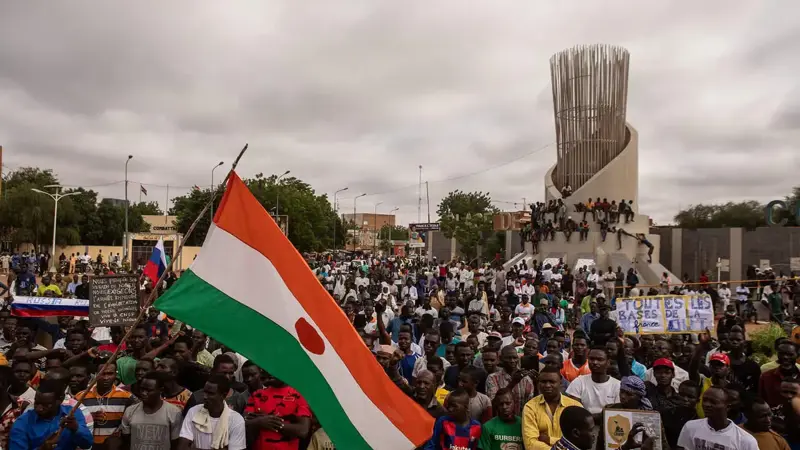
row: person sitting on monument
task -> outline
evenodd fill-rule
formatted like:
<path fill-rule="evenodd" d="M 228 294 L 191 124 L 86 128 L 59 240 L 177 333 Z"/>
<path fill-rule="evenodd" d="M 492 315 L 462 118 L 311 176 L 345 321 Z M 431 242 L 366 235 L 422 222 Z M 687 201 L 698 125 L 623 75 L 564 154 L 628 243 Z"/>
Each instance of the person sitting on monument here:
<path fill-rule="evenodd" d="M 568 216 L 564 224 L 563 232 L 565 236 L 566 242 L 569 242 L 572 234 L 577 230 L 577 223 L 573 220 L 571 216 Z"/>
<path fill-rule="evenodd" d="M 589 227 L 588 223 L 585 219 L 583 220 L 582 220 L 579 226 L 579 236 L 581 241 L 588 239 Z"/>

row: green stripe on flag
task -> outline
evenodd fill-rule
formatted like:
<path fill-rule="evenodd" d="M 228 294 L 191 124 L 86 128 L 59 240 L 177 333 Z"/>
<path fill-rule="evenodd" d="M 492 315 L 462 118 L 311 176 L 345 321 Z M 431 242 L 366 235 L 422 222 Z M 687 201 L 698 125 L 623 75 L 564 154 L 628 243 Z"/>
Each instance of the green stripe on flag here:
<path fill-rule="evenodd" d="M 264 316 L 223 293 L 199 277 L 190 270 L 186 270 L 175 285 L 156 301 L 155 307 L 176 318 L 198 329 L 251 360 L 261 367 L 299 391 L 304 397 L 337 448 L 358 450 L 371 448 L 347 416 L 330 386 L 295 337 L 278 325 Z M 263 292 L 265 299 L 269 298 L 269 292 Z M 257 282 L 252 288 L 259 289 Z"/>

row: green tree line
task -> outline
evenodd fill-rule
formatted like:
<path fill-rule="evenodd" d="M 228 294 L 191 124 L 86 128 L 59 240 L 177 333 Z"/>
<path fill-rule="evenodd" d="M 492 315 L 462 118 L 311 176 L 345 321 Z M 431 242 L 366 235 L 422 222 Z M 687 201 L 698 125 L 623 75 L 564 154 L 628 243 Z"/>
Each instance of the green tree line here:
<path fill-rule="evenodd" d="M 753 200 L 737 202 L 729 202 L 721 204 L 703 204 L 691 205 L 677 213 L 674 217 L 676 225 L 683 228 L 708 228 L 731 227 L 753 228 L 767 226 L 765 218 L 765 209 L 767 205 Z M 796 209 L 800 198 L 800 186 L 796 186 L 789 195 L 783 199 L 789 207 L 788 210 L 781 211 L 781 217 L 775 217 L 776 222 L 785 217 L 788 221 L 786 225 L 800 226 L 796 221 L 793 213 Z"/>
<path fill-rule="evenodd" d="M 48 247 L 52 240 L 54 202 L 49 196 L 33 191 L 35 189 L 53 193 L 54 189 L 44 187 L 59 184 L 58 178 L 52 170 L 29 167 L 25 167 L 10 173 L 3 179 L 3 191 L 0 197 L 0 239 L 10 241 L 13 246 L 25 243 L 33 243 L 38 248 L 43 245 Z M 97 192 L 80 188 L 75 189 L 64 189 L 61 193 L 76 193 L 60 200 L 58 204 L 58 219 L 56 241 L 57 245 L 121 245 L 124 231 L 124 207 L 108 201 L 99 201 Z M 149 225 L 143 220 L 142 215 L 163 214 L 156 202 L 132 203 L 129 212 L 129 231 L 134 232 L 149 232 Z"/>
<path fill-rule="evenodd" d="M 332 248 L 334 236 L 334 223 L 336 228 L 336 238 L 337 248 L 343 248 L 346 234 L 342 221 L 336 214 L 326 194 L 317 194 L 309 184 L 294 177 L 283 178 L 279 181 L 276 175 L 265 176 L 260 173 L 251 178 L 243 180 L 253 194 L 267 211 L 274 215 L 277 205 L 279 215 L 288 217 L 288 238 L 300 252 L 322 251 Z M 168 213 L 177 217 L 177 230 L 182 233 L 186 232 L 210 198 L 211 193 L 210 189 L 195 189 L 187 194 L 173 199 L 173 206 Z M 188 243 L 190 245 L 202 245 L 211 223 L 211 216 L 208 214 L 202 217 Z M 215 198 L 215 211 L 219 204 L 221 196 Z"/>

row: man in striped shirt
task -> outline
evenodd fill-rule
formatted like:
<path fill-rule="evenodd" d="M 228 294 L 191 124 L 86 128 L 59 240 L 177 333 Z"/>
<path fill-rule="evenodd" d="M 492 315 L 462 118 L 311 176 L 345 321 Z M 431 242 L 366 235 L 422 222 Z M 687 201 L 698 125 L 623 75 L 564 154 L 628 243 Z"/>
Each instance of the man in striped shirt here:
<path fill-rule="evenodd" d="M 132 394 L 115 386 L 117 368 L 115 362 L 110 362 L 103 371 L 97 374 L 97 384 L 90 390 L 85 392 L 83 404 L 92 416 L 94 421 L 94 444 L 92 448 L 96 450 L 105 450 L 105 440 L 119 428 L 126 407 L 134 403 L 136 399 Z"/>

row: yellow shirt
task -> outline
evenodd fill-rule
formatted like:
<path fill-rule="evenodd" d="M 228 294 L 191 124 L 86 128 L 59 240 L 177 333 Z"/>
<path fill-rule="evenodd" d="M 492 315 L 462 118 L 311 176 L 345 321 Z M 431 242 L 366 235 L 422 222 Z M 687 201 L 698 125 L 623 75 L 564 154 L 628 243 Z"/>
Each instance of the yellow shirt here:
<path fill-rule="evenodd" d="M 55 297 L 62 297 L 62 294 L 63 295 L 61 290 L 57 285 L 53 284 L 46 286 L 42 284 L 43 285 L 39 285 L 37 292 L 38 296 L 44 296 L 44 295 L 46 291 L 51 291 L 53 292 Z"/>
<path fill-rule="evenodd" d="M 450 391 L 449 391 L 443 387 L 439 387 L 436 391 L 434 396 L 439 403 L 440 405 L 444 405 L 445 400 Z"/>
<path fill-rule="evenodd" d="M 580 402 L 561 394 L 560 403 L 556 409 L 555 414 L 552 414 L 542 395 L 535 397 L 526 403 L 523 409 L 522 416 L 523 441 L 526 450 L 548 450 L 562 437 L 562 433 L 559 422 L 561 414 L 566 407 L 571 406 L 583 406 Z M 550 443 L 546 444 L 538 440 L 542 432 L 546 432 L 550 439 Z"/>
<path fill-rule="evenodd" d="M 702 406 L 703 404 L 702 398 L 704 393 L 712 386 L 712 379 L 709 377 L 705 377 L 701 385 L 701 390 L 699 400 L 696 406 L 696 411 L 699 419 L 705 418 Z"/>

